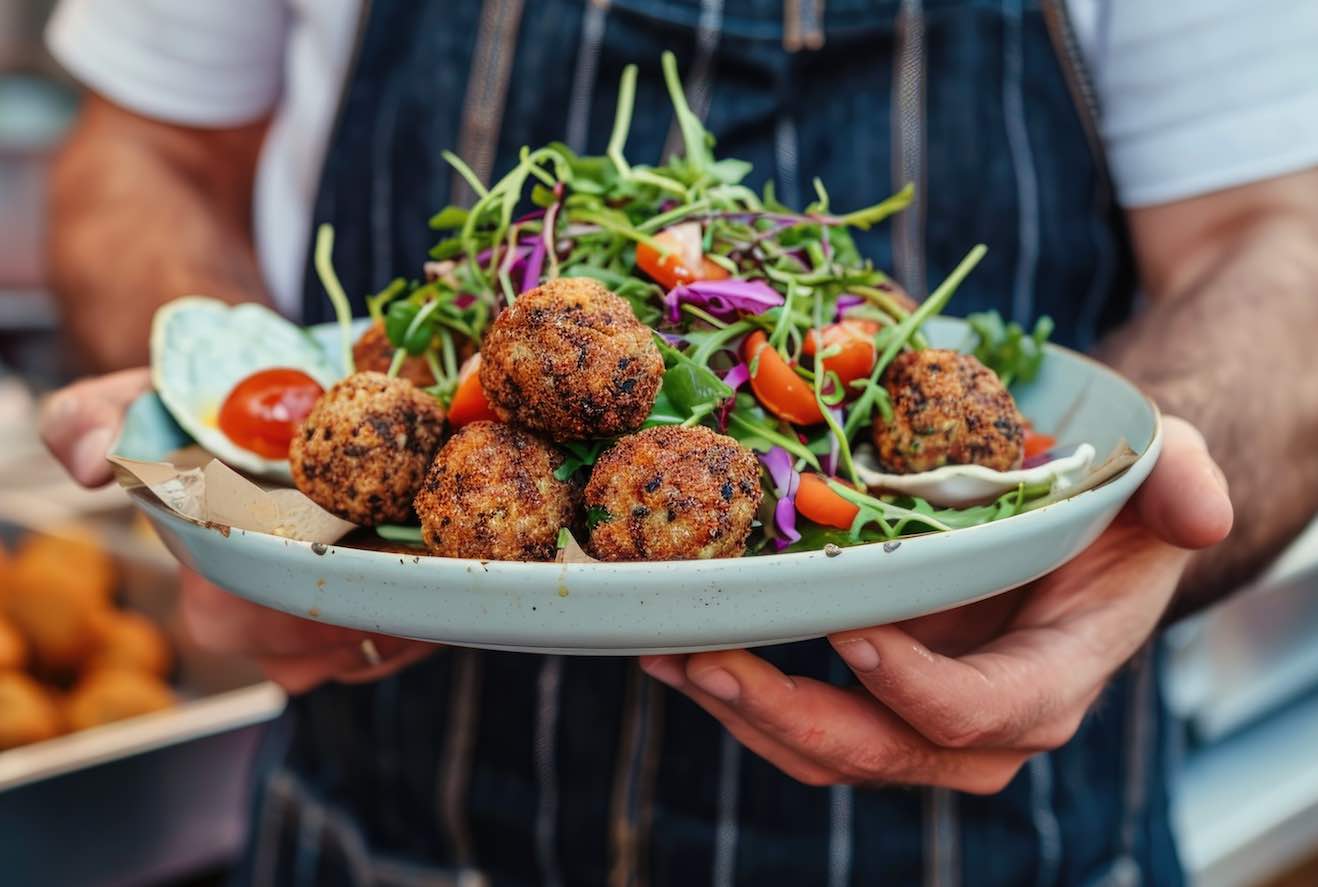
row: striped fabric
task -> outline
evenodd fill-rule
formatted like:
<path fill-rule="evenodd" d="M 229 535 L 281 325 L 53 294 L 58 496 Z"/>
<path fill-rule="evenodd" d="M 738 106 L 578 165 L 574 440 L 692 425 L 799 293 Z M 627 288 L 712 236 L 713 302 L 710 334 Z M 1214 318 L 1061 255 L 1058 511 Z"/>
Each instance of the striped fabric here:
<path fill-rule="evenodd" d="M 814 175 L 825 179 L 839 207 L 876 201 L 909 180 L 917 183 L 917 204 L 891 227 L 863 235 L 859 245 L 918 294 L 940 279 L 975 241 L 989 243 L 990 256 L 957 296 L 957 312 L 994 307 L 1022 319 L 1049 312 L 1065 343 L 1087 345 L 1129 309 L 1130 263 L 1100 157 L 1091 149 L 1092 113 L 1074 100 L 1084 75 L 1070 64 L 1064 10 L 1053 0 L 442 0 L 412 3 L 375 1 L 366 22 L 317 202 L 316 219 L 337 225 L 341 275 L 350 293 L 373 292 L 398 271 L 419 267 L 431 242 L 425 219 L 464 188 L 438 160 L 441 148 L 459 147 L 482 177 L 510 165 L 521 147 L 565 137 L 573 149 L 600 151 L 607 141 L 620 69 L 633 60 L 643 66 L 629 156 L 656 159 L 676 144 L 657 63 L 662 49 L 678 52 L 690 101 L 728 154 L 747 158 L 789 203 L 809 199 Z M 1161 780 L 1161 723 L 1151 651 L 1115 680 L 1070 745 L 1033 761 L 1003 793 L 987 799 L 938 790 L 806 787 L 744 749 L 695 705 L 650 680 L 629 660 L 445 651 L 375 686 L 329 686 L 293 701 L 262 757 L 252 847 L 242 877 L 252 884 L 439 885 L 964 885 L 1180 883 Z M 847 683 L 850 675 L 825 644 L 815 641 L 760 652 L 786 672 Z M 307 319 L 324 317 L 318 288 L 308 277 Z"/>

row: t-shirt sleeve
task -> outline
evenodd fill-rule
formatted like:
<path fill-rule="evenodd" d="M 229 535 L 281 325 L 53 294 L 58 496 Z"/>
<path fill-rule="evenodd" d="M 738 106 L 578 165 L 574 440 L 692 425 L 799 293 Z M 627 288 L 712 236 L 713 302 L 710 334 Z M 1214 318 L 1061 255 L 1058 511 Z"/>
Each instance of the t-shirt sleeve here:
<path fill-rule="evenodd" d="M 88 88 L 137 113 L 177 124 L 218 127 L 237 125 L 255 120 L 271 110 L 280 95 L 289 11 L 282 0 L 74 0 L 61 0 L 48 26 L 45 40 L 57 61 Z"/>
<path fill-rule="evenodd" d="M 1090 59 L 1102 108 L 1101 126 L 1119 198 L 1125 206 L 1139 206 L 1169 202 L 1302 170 L 1318 164 L 1318 2 L 1299 0 L 1109 0 L 1099 6 Z"/>

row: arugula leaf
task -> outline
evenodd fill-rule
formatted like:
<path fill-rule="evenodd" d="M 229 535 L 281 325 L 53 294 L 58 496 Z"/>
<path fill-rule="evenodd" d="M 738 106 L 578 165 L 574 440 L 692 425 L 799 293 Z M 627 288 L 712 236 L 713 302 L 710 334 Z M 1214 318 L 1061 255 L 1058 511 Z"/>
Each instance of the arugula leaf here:
<path fill-rule="evenodd" d="M 563 463 L 554 471 L 554 475 L 557 480 L 564 481 L 568 480 L 581 468 L 593 466 L 601 453 L 613 443 L 613 439 L 600 439 L 588 441 L 577 441 L 567 442 L 561 445 L 566 454 Z"/>
<path fill-rule="evenodd" d="M 1027 335 L 1022 327 L 1016 322 L 1005 323 L 997 310 L 970 314 L 967 321 L 976 339 L 972 353 L 982 363 L 997 374 L 1005 386 L 1009 386 L 1015 381 L 1030 382 L 1036 377 L 1042 365 L 1044 354 L 1043 348 L 1054 328 L 1053 320 L 1046 315 L 1039 318 L 1032 333 Z"/>
<path fill-rule="evenodd" d="M 586 516 L 586 522 L 588 530 L 592 530 L 601 523 L 611 522 L 614 516 L 605 508 L 601 506 L 592 506 L 587 509 Z"/>
<path fill-rule="evenodd" d="M 725 400 L 733 396 L 733 390 L 710 369 L 697 363 L 656 335 L 655 342 L 664 360 L 666 369 L 659 394 L 646 425 L 679 424 L 713 412 Z"/>

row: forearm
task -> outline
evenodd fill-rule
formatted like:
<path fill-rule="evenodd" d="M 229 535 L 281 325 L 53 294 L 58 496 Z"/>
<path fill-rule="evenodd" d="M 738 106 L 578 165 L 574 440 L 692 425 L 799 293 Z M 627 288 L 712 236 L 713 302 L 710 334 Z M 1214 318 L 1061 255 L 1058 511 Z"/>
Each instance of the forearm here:
<path fill-rule="evenodd" d="M 1240 235 L 1224 240 L 1186 284 L 1159 299 L 1102 348 L 1105 358 L 1149 392 L 1165 412 L 1189 419 L 1201 430 L 1227 478 L 1236 516 L 1234 530 L 1225 544 L 1196 556 L 1187 573 L 1174 612 L 1183 613 L 1205 606 L 1243 583 L 1269 562 L 1318 512 L 1318 355 L 1318 223 L 1303 213 L 1278 213 L 1247 225 Z"/>
<path fill-rule="evenodd" d="M 201 134 L 189 142 L 185 131 L 168 128 L 91 99 L 77 129 L 59 156 L 53 170 L 48 242 L 50 278 L 67 333 L 88 370 L 109 370 L 146 363 L 150 319 L 156 307 L 182 294 L 201 294 L 233 302 L 266 299 L 251 236 L 251 174 L 260 133 L 247 130 Z"/>

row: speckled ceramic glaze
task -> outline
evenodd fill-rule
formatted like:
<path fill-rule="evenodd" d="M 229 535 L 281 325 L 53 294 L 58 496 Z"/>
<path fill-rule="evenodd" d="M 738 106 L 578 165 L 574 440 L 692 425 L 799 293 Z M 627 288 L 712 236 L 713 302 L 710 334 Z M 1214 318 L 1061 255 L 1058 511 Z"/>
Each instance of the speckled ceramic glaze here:
<path fill-rule="evenodd" d="M 761 645 L 816 637 L 839 630 L 906 619 L 979 600 L 1035 579 L 1073 558 L 1104 529 L 1151 471 L 1162 443 L 1157 410 L 1133 385 L 1086 357 L 1051 346 L 1040 379 L 1015 391 L 1023 413 L 1043 432 L 1055 434 L 1061 444 L 1091 443 L 1102 457 L 1124 440 L 1141 456 L 1129 470 L 1104 485 L 1033 512 L 968 529 L 846 549 L 830 557 L 823 551 L 727 560 L 621 564 L 524 564 L 407 556 L 309 544 L 236 529 L 226 534 L 176 516 L 140 487 L 130 493 L 180 562 L 247 599 L 303 617 L 394 635 L 490 649 L 606 655 L 691 651 Z M 134 405 L 116 451 L 127 458 L 158 459 L 188 441 L 151 394 Z M 939 319 L 927 327 L 933 344 L 953 348 L 963 344 L 967 328 L 959 321 Z"/>

